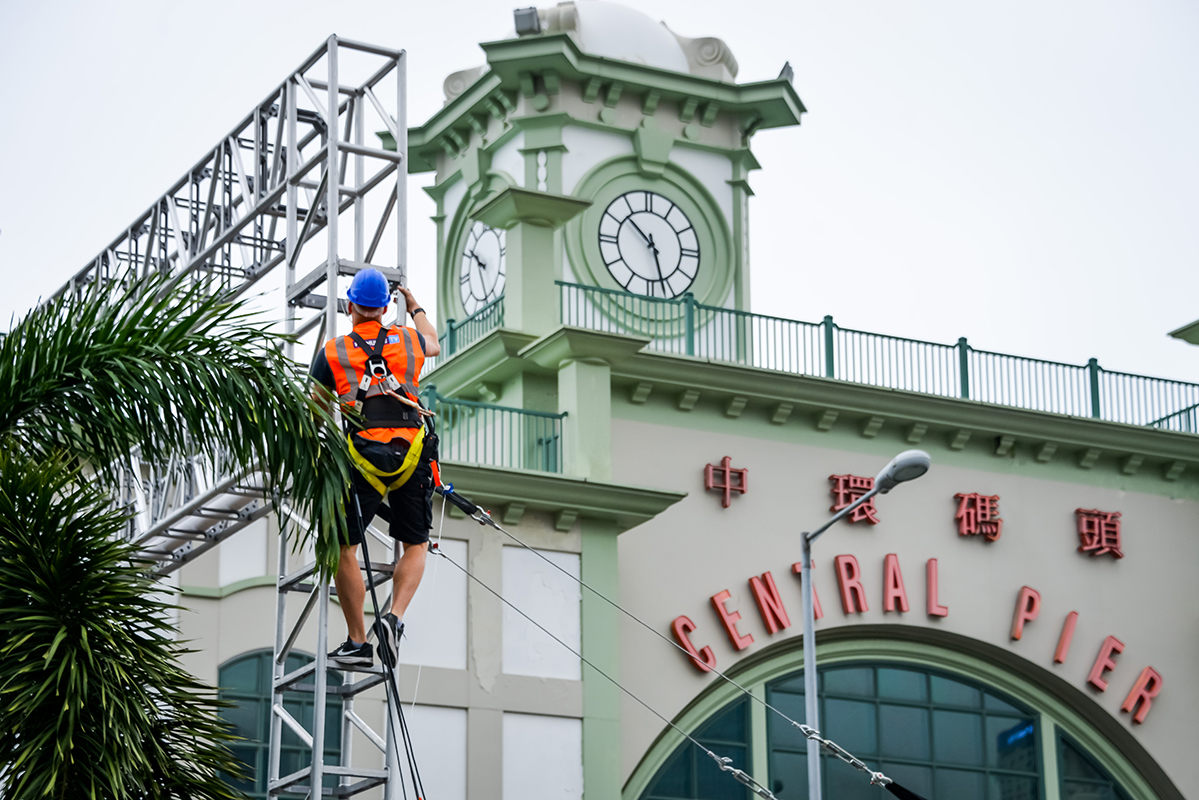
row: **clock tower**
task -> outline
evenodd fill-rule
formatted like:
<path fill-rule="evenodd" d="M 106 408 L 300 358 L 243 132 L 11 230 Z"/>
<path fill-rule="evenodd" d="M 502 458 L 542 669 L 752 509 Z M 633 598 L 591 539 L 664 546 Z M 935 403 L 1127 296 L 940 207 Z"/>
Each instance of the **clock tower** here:
<path fill-rule="evenodd" d="M 749 306 L 748 175 L 759 166 L 750 148 L 757 130 L 796 125 L 805 109 L 791 84 L 789 67 L 778 79 L 737 84 L 738 64 L 723 40 L 684 37 L 637 11 L 605 0 L 576 0 L 545 9 L 517 9 L 514 36 L 482 44 L 487 64 L 451 74 L 444 83 L 446 106 L 408 134 L 409 171 L 437 173 L 430 193 L 437 203 L 438 301 L 442 353 L 420 383 L 435 387 L 444 474 L 545 548 L 578 554 L 580 577 L 598 591 L 619 594 L 618 535 L 681 500 L 686 493 L 612 482 L 616 416 L 664 402 L 689 412 L 701 393 L 692 386 L 699 362 L 661 355 L 737 356 L 753 346 L 742 314 Z M 544 685 L 527 701 L 509 692 L 501 715 L 493 704 L 468 714 L 471 785 L 496 787 L 496 769 L 487 754 L 522 721 L 544 726 L 540 739 L 523 732 L 502 748 L 504 785 L 528 753 L 539 777 L 550 762 L 562 764 L 563 797 L 620 800 L 624 764 L 620 692 L 595 670 L 614 676 L 620 672 L 620 638 L 613 610 L 585 591 L 575 604 L 555 603 L 580 633 L 578 652 L 587 665 L 578 684 L 559 679 L 562 699 L 578 689 L 579 704 L 545 703 Z M 472 627 L 471 651 L 480 686 L 490 687 L 502 672 L 569 678 L 507 663 L 510 620 L 487 615 L 491 600 L 481 594 L 471 601 L 482 621 Z M 503 580 L 504 593 L 519 585 L 539 585 L 543 578 L 508 572 L 513 548 L 488 534 L 468 545 L 473 569 Z M 638 453 L 637 459 L 659 460 L 664 453 Z"/>
<path fill-rule="evenodd" d="M 410 171 L 437 171 L 431 193 L 437 203 L 439 320 L 457 327 L 470 318 L 495 317 L 501 327 L 541 337 L 570 319 L 561 306 L 569 301 L 573 312 L 613 319 L 612 329 L 656 337 L 673 324 L 670 304 L 639 320 L 627 317 L 636 297 L 686 301 L 714 307 L 749 310 L 748 175 L 758 166 L 749 145 L 759 129 L 798 124 L 804 108 L 788 77 L 737 84 L 738 63 L 724 41 L 713 37 L 688 38 L 630 8 L 601 0 L 578 0 L 550 8 L 517 10 L 515 37 L 482 44 L 487 64 L 455 73 L 445 79 L 445 108 L 409 134 Z"/>

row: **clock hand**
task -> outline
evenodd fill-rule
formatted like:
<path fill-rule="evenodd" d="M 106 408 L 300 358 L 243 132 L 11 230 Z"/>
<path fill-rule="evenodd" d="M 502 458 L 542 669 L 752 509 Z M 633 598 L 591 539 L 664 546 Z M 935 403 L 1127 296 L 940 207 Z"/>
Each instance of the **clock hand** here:
<path fill-rule="evenodd" d="M 653 247 L 652 238 L 645 234 L 630 217 L 628 221 L 646 243 L 648 247 Z"/>
<path fill-rule="evenodd" d="M 486 269 L 486 264 L 473 250 L 467 253 L 467 254 L 477 262 L 482 268 Z"/>
<path fill-rule="evenodd" d="M 652 234 L 648 238 L 649 246 L 651 247 L 659 280 L 663 280 L 662 272 L 659 261 L 659 252 L 653 241 Z"/>

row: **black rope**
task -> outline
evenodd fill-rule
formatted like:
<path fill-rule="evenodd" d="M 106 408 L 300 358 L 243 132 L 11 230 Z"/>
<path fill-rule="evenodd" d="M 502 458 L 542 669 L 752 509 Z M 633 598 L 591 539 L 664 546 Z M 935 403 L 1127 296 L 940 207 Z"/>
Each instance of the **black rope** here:
<path fill-rule="evenodd" d="M 380 648 L 380 659 L 386 673 L 388 693 L 391 697 L 398 716 L 398 727 L 389 718 L 389 725 L 400 728 L 392 731 L 392 737 L 398 744 L 402 739 L 416 800 L 424 800 L 425 796 L 423 784 L 416 761 L 411 739 L 409 733 L 395 676 L 395 665 L 392 660 L 392 653 L 381 636 L 377 637 Z M 362 540 L 363 556 L 367 568 L 368 586 L 373 606 L 376 625 L 384 625 L 376 592 L 374 575 L 367 542 L 368 536 L 366 521 L 363 516 L 357 492 L 351 487 Z M 399 782 L 406 800 L 407 794 L 402 775 L 388 775 L 389 780 L 395 779 Z M 400 757 L 397 750 L 397 762 Z M 397 639 L 397 651 L 399 643 Z"/>

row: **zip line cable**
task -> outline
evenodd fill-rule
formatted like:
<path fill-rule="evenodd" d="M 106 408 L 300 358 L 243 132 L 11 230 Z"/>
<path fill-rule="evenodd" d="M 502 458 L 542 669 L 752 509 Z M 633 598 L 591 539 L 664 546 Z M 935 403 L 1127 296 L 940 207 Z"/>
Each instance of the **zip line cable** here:
<path fill-rule="evenodd" d="M 766 800 L 777 800 L 774 794 L 743 771 L 732 766 L 732 758 L 718 756 L 681 728 L 647 703 L 576 650 L 506 599 L 502 595 L 444 553 L 438 548 L 435 552 L 503 603 L 581 660 L 647 710 L 697 747 L 715 761 L 719 769 L 729 773 L 735 779 Z"/>
<path fill-rule="evenodd" d="M 638 617 L 585 582 L 548 558 L 540 552 L 500 526 L 492 519 L 489 513 L 455 492 L 451 483 L 443 494 L 469 514 L 482 525 L 489 525 L 505 535 L 530 552 L 595 595 L 662 640 L 685 655 L 689 661 L 697 660 L 687 650 Z M 768 709 L 772 711 L 797 728 L 805 727 L 763 699 L 756 696 L 720 670 L 710 667 L 710 671 Z M 473 513 L 458 503 L 456 499 L 464 500 L 474 508 Z"/>
<path fill-rule="evenodd" d="M 436 490 L 477 522 L 494 528 L 662 640 L 682 653 L 692 662 L 696 658 L 684 648 L 614 601 L 562 567 L 495 522 L 490 513 L 454 491 L 452 483 Z M 816 741 L 827 754 L 834 756 L 869 776 L 871 784 L 885 787 L 893 794 L 906 800 L 922 800 L 919 796 L 905 789 L 881 772 L 873 771 L 863 762 L 830 740 L 823 738 L 818 730 L 795 720 L 714 667 L 708 667 L 710 671 L 751 699 L 773 712 L 799 730 L 805 738 Z M 616 681 L 575 652 L 578 657 L 689 740 L 715 760 L 721 769 L 733 773 L 733 777 L 767 800 L 774 798 L 770 792 L 744 773 L 729 766 L 731 760 L 719 758 Z M 447 556 L 438 547 L 438 554 L 445 558 L 482 586 L 573 653 L 574 650 L 526 615 L 485 584 Z M 741 773 L 749 782 L 736 774 Z"/>

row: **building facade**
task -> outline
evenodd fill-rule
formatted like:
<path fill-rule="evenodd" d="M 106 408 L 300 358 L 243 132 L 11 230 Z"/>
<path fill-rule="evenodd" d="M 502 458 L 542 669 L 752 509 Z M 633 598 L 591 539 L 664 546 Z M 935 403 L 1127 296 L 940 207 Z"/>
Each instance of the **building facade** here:
<path fill-rule="evenodd" d="M 443 354 L 426 368 L 421 384 L 439 416 L 444 478 L 493 512 L 511 537 L 438 506 L 434 534 L 445 557 L 432 559 L 409 616 L 400 677 L 429 798 L 692 800 L 750 796 L 680 730 L 787 799 L 806 797 L 803 716 L 799 535 L 857 496 L 895 452 L 918 446 L 932 454 L 933 470 L 830 530 L 814 548 L 821 731 L 868 763 L 930 799 L 1183 798 L 1199 693 L 1194 679 L 1199 610 L 1181 594 L 1199 552 L 1199 387 L 976 351 L 964 344 L 938 345 L 753 314 L 749 306 L 748 203 L 755 131 L 799 124 L 804 108 L 789 79 L 737 84 L 737 61 L 720 39 L 686 39 L 628 8 L 595 0 L 517 15 L 518 36 L 482 45 L 488 64 L 447 78 L 445 108 L 409 133 L 411 171 L 434 171 Z M 278 558 L 273 518 L 263 519 L 180 571 L 182 636 L 197 643 L 187 666 L 225 689 L 261 794 Z M 862 774 L 826 762 L 826 798 L 882 797 Z M 379 752 L 347 721 L 325 738 L 329 754 L 350 743 L 354 763 L 381 764 Z M 356 713 L 376 724 L 382 717 L 381 693 L 357 700 Z"/>

